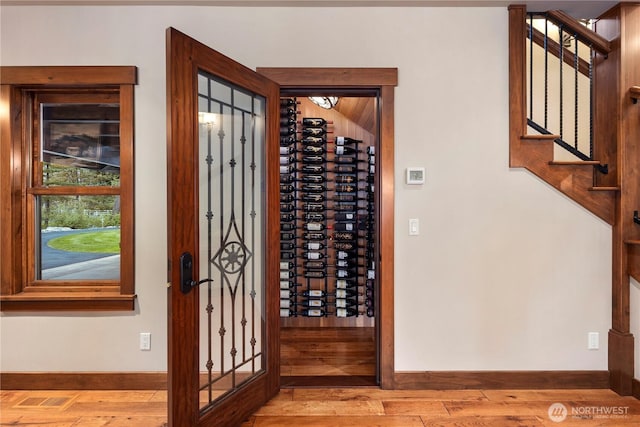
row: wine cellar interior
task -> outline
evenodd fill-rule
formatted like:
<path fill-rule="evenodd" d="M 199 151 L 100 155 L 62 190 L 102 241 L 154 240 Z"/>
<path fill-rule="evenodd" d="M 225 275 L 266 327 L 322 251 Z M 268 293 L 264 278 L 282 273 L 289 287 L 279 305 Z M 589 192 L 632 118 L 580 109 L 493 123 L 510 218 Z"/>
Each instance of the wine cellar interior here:
<path fill-rule="evenodd" d="M 281 340 L 281 373 L 284 385 L 313 385 L 317 384 L 354 385 L 369 385 L 376 383 L 376 272 L 377 268 L 376 147 L 378 139 L 377 99 L 373 96 L 325 96 L 315 97 L 323 107 L 304 94 L 283 94 L 280 100 L 280 292 Z"/>

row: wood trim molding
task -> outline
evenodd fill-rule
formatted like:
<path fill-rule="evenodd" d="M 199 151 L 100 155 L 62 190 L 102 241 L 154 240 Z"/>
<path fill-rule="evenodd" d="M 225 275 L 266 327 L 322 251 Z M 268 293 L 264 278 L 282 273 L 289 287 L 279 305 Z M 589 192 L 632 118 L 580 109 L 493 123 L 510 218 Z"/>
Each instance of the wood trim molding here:
<path fill-rule="evenodd" d="M 97 292 L 89 293 L 71 292 L 64 294 L 57 294 L 49 292 L 23 292 L 18 294 L 4 296 L 0 297 L 0 302 L 3 312 L 46 311 L 56 312 L 65 311 L 133 311 L 135 308 L 136 295 L 111 294 L 103 295 Z"/>
<path fill-rule="evenodd" d="M 338 88 L 351 87 L 368 87 L 397 86 L 398 82 L 397 72 L 397 68 L 306 68 L 302 67 L 298 68 L 289 68 L 257 67 L 257 72 L 280 84 L 284 87 L 309 87 L 326 86 Z"/>
<path fill-rule="evenodd" d="M 0 377 L 0 390 L 163 390 L 167 389 L 167 372 L 162 372 L 1 372 Z"/>
<path fill-rule="evenodd" d="M 107 85 L 111 86 L 127 84 L 132 85 L 137 84 L 137 67 L 133 66 L 39 66 L 2 66 L 0 69 L 0 84 L 23 85 L 63 85 L 68 86 Z"/>
<path fill-rule="evenodd" d="M 421 372 L 394 372 L 395 389 L 455 390 L 466 389 L 558 389 L 565 388 L 588 389 L 609 389 L 609 371 L 423 371 Z M 167 390 L 167 372 L 2 372 L 0 376 L 0 390 Z M 640 397 L 640 382 L 634 379 L 634 396 Z"/>
<path fill-rule="evenodd" d="M 423 372 L 395 372 L 395 389 L 428 389 L 449 390 L 472 389 L 566 389 L 570 388 L 581 389 L 609 389 L 609 371 L 604 371 L 427 371 Z"/>
<path fill-rule="evenodd" d="M 379 298 L 380 302 L 375 326 L 379 329 L 379 354 L 380 386 L 384 389 L 394 389 L 394 370 L 394 225 L 394 88 L 398 83 L 398 68 L 266 68 L 258 67 L 256 71 L 279 84 L 283 89 L 302 90 L 310 88 L 335 90 L 339 89 L 361 91 L 378 91 L 379 95 L 380 123 L 379 172 L 379 219 L 380 229 L 377 234 L 386 238 L 379 240 L 380 256 L 380 267 L 379 280 Z"/>

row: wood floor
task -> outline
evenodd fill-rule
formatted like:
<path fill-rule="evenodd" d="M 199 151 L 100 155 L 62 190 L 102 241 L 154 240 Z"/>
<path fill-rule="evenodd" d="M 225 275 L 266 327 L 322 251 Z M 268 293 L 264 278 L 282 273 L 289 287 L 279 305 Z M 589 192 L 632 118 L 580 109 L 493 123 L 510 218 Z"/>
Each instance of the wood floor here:
<path fill-rule="evenodd" d="M 403 390 L 387 391 L 376 388 L 334 388 L 328 389 L 285 389 L 244 423 L 241 427 L 309 427 L 313 426 L 342 427 L 415 427 L 433 426 L 450 427 L 479 427 L 544 426 L 579 427 L 606 426 L 619 427 L 640 425 L 640 401 L 630 397 L 621 397 L 609 390 L 463 390 L 459 391 L 417 390 Z M 74 427 L 165 427 L 167 410 L 167 392 L 162 391 L 1 391 L 0 396 L 0 426 Z M 553 422 L 548 415 L 549 407 L 555 403 L 562 403 L 567 408 L 568 416 L 562 423 Z M 620 415 L 605 415 L 615 411 Z"/>
<path fill-rule="evenodd" d="M 609 390 L 384 390 L 375 387 L 308 387 L 310 381 L 322 378 L 345 383 L 349 378 L 372 377 L 375 373 L 375 349 L 372 328 L 336 328 L 332 330 L 294 329 L 283 331 L 281 343 L 283 383 L 290 381 L 289 388 L 282 388 L 279 394 L 248 419 L 241 427 L 420 427 L 429 426 L 452 427 L 543 427 L 640 426 L 640 401 L 630 397 L 621 397 Z M 144 391 L 0 391 L 0 426 L 65 427 L 163 427 L 167 421 L 167 392 L 163 390 Z M 549 415 L 551 404 L 562 403 L 568 417 L 561 423 L 554 422 Z M 300 380 L 305 387 L 295 385 Z"/>

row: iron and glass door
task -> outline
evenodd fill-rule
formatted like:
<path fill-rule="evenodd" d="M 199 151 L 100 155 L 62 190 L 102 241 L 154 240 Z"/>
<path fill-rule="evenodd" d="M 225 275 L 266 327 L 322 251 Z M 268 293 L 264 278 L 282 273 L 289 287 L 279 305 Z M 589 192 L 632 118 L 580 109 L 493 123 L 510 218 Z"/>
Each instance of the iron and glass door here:
<path fill-rule="evenodd" d="M 169 347 L 169 426 L 232 426 L 238 424 L 277 392 L 279 387 L 278 251 L 268 249 L 278 246 L 278 91 L 278 85 L 170 27 L 167 31 L 168 169 Z"/>

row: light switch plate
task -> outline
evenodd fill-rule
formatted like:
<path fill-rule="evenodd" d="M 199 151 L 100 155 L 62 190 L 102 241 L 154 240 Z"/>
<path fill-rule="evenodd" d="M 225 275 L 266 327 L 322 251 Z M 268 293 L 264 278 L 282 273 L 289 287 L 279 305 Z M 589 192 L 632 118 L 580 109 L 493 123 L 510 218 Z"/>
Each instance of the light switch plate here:
<path fill-rule="evenodd" d="M 413 236 L 418 235 L 420 234 L 419 225 L 419 219 L 415 218 L 411 219 L 409 219 L 409 235 Z"/>
<path fill-rule="evenodd" d="M 599 333 L 597 332 L 589 332 L 588 335 L 588 349 L 591 350 L 595 350 L 599 349 Z"/>

